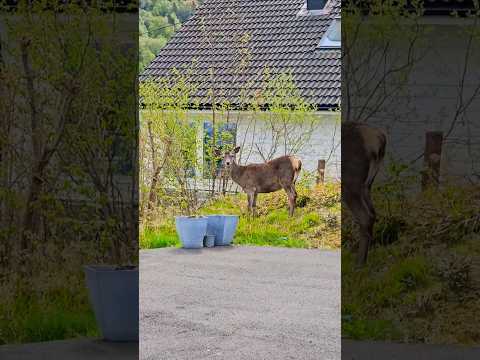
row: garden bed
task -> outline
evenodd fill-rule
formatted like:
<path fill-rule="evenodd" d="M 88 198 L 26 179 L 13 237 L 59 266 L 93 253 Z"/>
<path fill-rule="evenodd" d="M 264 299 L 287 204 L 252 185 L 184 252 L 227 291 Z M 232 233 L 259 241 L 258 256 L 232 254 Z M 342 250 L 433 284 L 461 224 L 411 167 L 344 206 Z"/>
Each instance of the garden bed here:
<path fill-rule="evenodd" d="M 332 249 L 340 247 L 340 217 L 341 212 L 339 183 L 320 184 L 312 189 L 306 188 L 298 188 L 297 208 L 293 219 L 288 216 L 286 195 L 283 191 L 267 194 L 259 194 L 257 202 L 257 218 L 247 214 L 247 200 L 245 194 L 228 195 L 219 197 L 208 202 L 200 209 L 199 213 L 204 215 L 221 213 L 240 215 L 240 219 L 237 232 L 234 239 L 234 244 L 265 246 L 274 246 L 304 248 L 325 248 Z M 174 209 L 170 209 L 170 215 L 160 214 L 150 217 L 151 221 L 141 223 L 140 247 L 146 249 L 180 245 L 175 229 L 174 216 Z"/>

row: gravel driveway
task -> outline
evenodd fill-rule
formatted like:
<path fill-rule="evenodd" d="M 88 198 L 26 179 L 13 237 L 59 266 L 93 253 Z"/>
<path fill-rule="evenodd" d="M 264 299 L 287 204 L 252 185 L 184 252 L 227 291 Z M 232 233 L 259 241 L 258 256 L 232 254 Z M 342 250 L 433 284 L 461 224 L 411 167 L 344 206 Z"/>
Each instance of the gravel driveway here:
<path fill-rule="evenodd" d="M 188 250 L 173 248 L 140 251 L 140 360 L 175 360 L 186 359 L 193 360 L 210 359 L 247 360 L 303 359 L 320 360 L 340 359 L 340 251 L 335 251 L 258 247 L 239 247 L 235 246 L 196 250 Z"/>

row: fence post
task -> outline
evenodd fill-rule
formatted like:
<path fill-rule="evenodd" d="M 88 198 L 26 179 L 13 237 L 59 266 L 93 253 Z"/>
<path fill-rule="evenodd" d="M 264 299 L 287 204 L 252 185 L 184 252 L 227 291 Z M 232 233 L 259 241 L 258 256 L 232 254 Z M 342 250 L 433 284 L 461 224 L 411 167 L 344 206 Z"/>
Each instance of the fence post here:
<path fill-rule="evenodd" d="M 324 182 L 325 174 L 325 169 L 326 161 L 324 160 L 318 160 L 317 171 L 317 184 L 323 183 Z"/>
<path fill-rule="evenodd" d="M 424 163 L 424 167 L 422 177 L 422 190 L 426 190 L 428 187 L 432 186 L 437 187 L 439 183 L 440 170 L 443 139 L 443 132 L 438 131 L 426 132 L 425 142 Z"/>

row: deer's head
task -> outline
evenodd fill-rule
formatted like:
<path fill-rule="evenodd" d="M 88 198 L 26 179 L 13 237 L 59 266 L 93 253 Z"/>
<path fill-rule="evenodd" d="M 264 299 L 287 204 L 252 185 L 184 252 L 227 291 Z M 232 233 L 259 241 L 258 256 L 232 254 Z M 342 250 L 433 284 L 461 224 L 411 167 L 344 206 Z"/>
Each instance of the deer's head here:
<path fill-rule="evenodd" d="M 236 164 L 236 156 L 240 150 L 240 147 L 237 147 L 232 150 L 224 154 L 223 163 L 224 165 L 227 169 L 231 167 L 234 164 Z"/>

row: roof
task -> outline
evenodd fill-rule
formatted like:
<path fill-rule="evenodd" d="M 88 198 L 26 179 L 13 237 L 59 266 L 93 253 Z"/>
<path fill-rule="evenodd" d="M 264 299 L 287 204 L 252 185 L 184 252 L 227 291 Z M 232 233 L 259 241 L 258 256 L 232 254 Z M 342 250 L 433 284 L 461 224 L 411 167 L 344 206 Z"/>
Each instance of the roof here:
<path fill-rule="evenodd" d="M 423 0 L 424 15 L 449 15 L 453 12 L 457 12 L 462 13 L 476 10 L 475 0 Z"/>
<path fill-rule="evenodd" d="M 71 4 L 71 3 L 76 4 L 82 7 L 92 7 L 108 13 L 112 11 L 123 13 L 138 13 L 138 0 L 66 0 L 57 0 L 57 2 L 45 2 L 42 4 L 34 4 L 41 7 L 33 9 L 37 11 L 44 10 L 51 10 L 55 9 L 56 12 L 62 12 L 62 7 Z M 16 11 L 21 4 L 22 6 L 22 0 L 2 0 L 0 6 L 0 11 Z"/>
<path fill-rule="evenodd" d="M 404 7 L 408 10 L 414 11 L 419 6 L 423 8 L 423 12 L 422 15 L 427 16 L 450 16 L 453 14 L 463 16 L 475 13 L 479 10 L 475 0 L 408 0 L 405 2 L 396 4 Z M 374 4 L 369 0 L 347 0 L 348 4 L 353 4 L 357 7 L 363 8 L 367 15 L 372 9 L 372 4 L 375 8 L 378 4 Z"/>
<path fill-rule="evenodd" d="M 208 93 L 212 86 L 216 89 L 217 99 L 222 97 L 234 104 L 238 104 L 242 89 L 248 84 L 251 93 L 262 88 L 263 74 L 266 67 L 273 73 L 291 73 L 302 98 L 320 108 L 330 108 L 339 106 L 341 95 L 341 49 L 320 49 L 318 43 L 334 18 L 340 16 L 340 0 L 330 0 L 324 8 L 329 10 L 320 15 L 302 15 L 302 8 L 306 5 L 306 0 L 205 0 L 190 19 L 185 23 L 140 76 L 141 81 L 152 78 L 167 77 L 173 68 L 186 69 L 195 63 L 192 77 L 198 89 L 195 95 L 204 105 L 212 102 Z M 239 54 L 243 52 L 252 57 L 242 67 Z"/>

